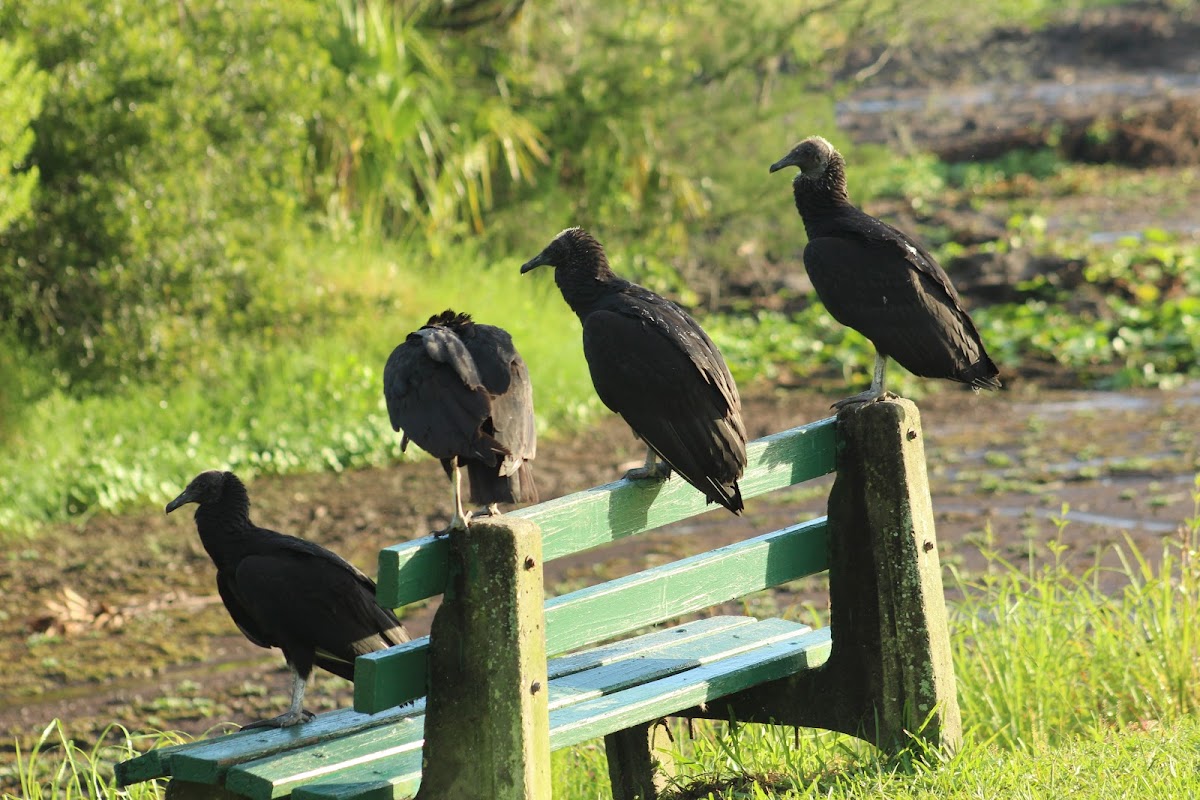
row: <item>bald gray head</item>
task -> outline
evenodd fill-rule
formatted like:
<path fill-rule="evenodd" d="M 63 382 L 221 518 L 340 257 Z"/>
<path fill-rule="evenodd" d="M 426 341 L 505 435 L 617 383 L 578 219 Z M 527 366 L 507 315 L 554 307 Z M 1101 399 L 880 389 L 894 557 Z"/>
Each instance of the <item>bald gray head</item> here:
<path fill-rule="evenodd" d="M 848 202 L 843 158 L 830 142 L 819 136 L 811 136 L 798 143 L 782 158 L 771 165 L 769 172 L 773 173 L 789 166 L 796 166 L 800 171 L 792 181 L 798 207 L 803 215 L 809 206 L 833 203 Z"/>
<path fill-rule="evenodd" d="M 842 158 L 833 145 L 821 136 L 812 136 L 798 143 L 783 158 L 771 165 L 769 172 L 773 173 L 788 166 L 795 166 L 799 168 L 801 176 L 810 177 L 816 177 L 825 172 L 829 164 L 833 161 L 841 162 Z"/>

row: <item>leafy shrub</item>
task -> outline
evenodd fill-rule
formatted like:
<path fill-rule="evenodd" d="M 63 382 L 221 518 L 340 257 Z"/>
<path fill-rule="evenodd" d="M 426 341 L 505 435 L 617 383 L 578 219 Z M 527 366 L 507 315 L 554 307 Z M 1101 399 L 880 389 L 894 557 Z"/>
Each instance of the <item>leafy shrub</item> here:
<path fill-rule="evenodd" d="M 0 233 L 30 212 L 33 191 L 37 183 L 38 173 L 36 168 L 27 168 L 23 166 L 34 139 L 30 124 L 39 112 L 45 89 L 45 76 L 28 57 L 27 47 L 19 41 L 0 40 Z"/>
<path fill-rule="evenodd" d="M 220 0 L 191 4 L 160 0 L 114 6 L 102 0 L 49 0 L 9 5 L 0 15 L 0 37 L 28 34 L 36 61 L 51 79 L 43 108 L 34 121 L 29 161 L 41 173 L 31 212 L 0 239 L 0 316 L 14 320 L 25 341 L 56 352 L 62 382 L 144 373 L 163 362 L 182 361 L 220 329 L 243 326 L 256 311 L 256 268 L 275 259 L 280 227 L 305 200 L 309 134 L 321 121 L 320 109 L 333 84 L 324 51 L 308 44 L 320 20 L 317 2 L 260 5 L 252 0 Z"/>

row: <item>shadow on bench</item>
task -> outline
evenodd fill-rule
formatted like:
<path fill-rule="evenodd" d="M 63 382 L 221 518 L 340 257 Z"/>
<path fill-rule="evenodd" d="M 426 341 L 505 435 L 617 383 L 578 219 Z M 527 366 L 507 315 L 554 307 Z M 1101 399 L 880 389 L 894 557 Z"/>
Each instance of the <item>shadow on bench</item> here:
<path fill-rule="evenodd" d="M 543 602 L 542 563 L 705 512 L 704 497 L 679 479 L 646 485 L 620 481 L 472 525 L 447 539 L 425 538 L 382 550 L 378 583 L 381 603 L 397 607 L 445 592 L 429 637 L 358 659 L 354 709 L 329 712 L 293 729 L 249 731 L 154 751 L 117 766 L 121 784 L 169 776 L 168 797 L 327 798 L 550 798 L 549 751 L 604 736 L 615 800 L 655 798 L 654 721 L 669 715 L 829 728 L 851 734 L 891 751 L 906 746 L 915 734 L 938 747 L 953 748 L 961 737 L 919 418 L 908 400 L 872 404 L 753 442 L 741 488 L 746 499 L 837 471 L 825 518 L 791 526 Z M 713 617 L 597 646 L 600 642 L 828 569 L 832 625 L 819 631 L 788 620 L 730 616 Z"/>

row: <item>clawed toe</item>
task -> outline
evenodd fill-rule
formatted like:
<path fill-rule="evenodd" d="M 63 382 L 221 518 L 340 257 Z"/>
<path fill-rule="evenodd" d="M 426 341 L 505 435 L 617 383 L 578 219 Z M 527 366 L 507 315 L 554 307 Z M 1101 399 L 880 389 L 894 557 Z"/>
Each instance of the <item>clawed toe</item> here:
<path fill-rule="evenodd" d="M 306 710 L 302 710 L 298 712 L 288 712 L 269 719 L 257 721 L 244 726 L 242 730 L 265 728 L 273 728 L 278 729 L 290 727 L 299 724 L 310 721 L 314 718 L 314 714 Z"/>

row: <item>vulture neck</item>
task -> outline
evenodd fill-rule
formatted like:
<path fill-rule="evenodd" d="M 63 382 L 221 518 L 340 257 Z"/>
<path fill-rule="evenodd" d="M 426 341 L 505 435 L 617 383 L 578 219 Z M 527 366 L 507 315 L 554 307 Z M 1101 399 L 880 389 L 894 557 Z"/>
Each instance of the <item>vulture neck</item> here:
<path fill-rule="evenodd" d="M 629 284 L 612 272 L 603 253 L 589 253 L 568 267 L 555 269 L 555 281 L 569 307 L 582 319 L 595 308 L 604 298 L 617 292 Z"/>
<path fill-rule="evenodd" d="M 251 543 L 249 532 L 255 529 L 249 518 L 249 502 L 244 490 L 237 492 L 227 486 L 220 502 L 200 504 L 195 514 L 195 520 L 202 544 L 212 560 L 219 568 L 240 556 L 243 549 Z"/>
<path fill-rule="evenodd" d="M 846 209 L 853 208 L 849 200 L 843 166 L 839 159 L 831 159 L 821 174 L 809 177 L 798 175 L 793 182 L 793 190 L 796 207 L 805 225 L 807 233 L 810 239 L 823 233 L 831 220 L 844 214 Z"/>

